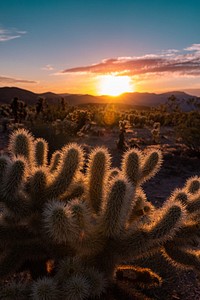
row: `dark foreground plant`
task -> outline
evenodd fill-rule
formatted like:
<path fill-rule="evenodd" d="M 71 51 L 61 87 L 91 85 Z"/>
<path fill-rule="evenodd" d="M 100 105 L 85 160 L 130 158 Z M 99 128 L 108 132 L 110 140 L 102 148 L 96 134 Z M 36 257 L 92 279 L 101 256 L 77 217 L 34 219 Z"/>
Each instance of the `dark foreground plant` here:
<path fill-rule="evenodd" d="M 105 147 L 97 148 L 90 154 L 85 174 L 82 168 L 85 162 L 83 150 L 77 144 L 69 144 L 53 154 L 49 163 L 47 158 L 48 144 L 42 139 L 34 139 L 31 134 L 23 129 L 19 129 L 11 135 L 9 147 L 10 151 L 9 157 L 3 154 L 0 158 L 0 201 L 3 206 L 0 218 L 0 278 L 3 279 L 24 269 L 30 269 L 33 281 L 25 283 L 10 282 L 0 288 L 0 299 L 9 299 L 62 300 L 103 299 L 146 299 L 138 292 L 145 286 L 149 287 L 161 284 L 162 279 L 150 270 L 137 265 L 133 262 L 154 253 L 159 252 L 172 261 L 174 265 L 200 270 L 199 251 L 193 249 L 192 242 L 199 239 L 200 189 L 200 179 L 196 177 L 189 179 L 182 190 L 176 190 L 160 209 L 155 208 L 147 199 L 142 187 L 144 182 L 154 176 L 161 166 L 162 158 L 160 151 L 156 150 L 141 151 L 134 149 L 127 151 L 122 160 L 121 169 L 113 169 L 111 165 L 111 158 Z"/>

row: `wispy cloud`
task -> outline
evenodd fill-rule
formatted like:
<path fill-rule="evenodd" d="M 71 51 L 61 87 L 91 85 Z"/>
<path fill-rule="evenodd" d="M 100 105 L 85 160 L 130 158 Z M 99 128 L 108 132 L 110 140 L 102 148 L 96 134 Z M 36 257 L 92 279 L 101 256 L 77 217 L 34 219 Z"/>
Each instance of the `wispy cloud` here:
<path fill-rule="evenodd" d="M 194 44 L 189 47 L 182 50 L 172 49 L 162 51 L 158 54 L 150 54 L 142 56 L 124 57 L 110 58 L 102 60 L 101 62 L 86 66 L 81 66 L 73 68 L 62 70 L 61 74 L 73 73 L 74 74 L 86 73 L 90 73 L 102 75 L 107 74 L 124 75 L 135 76 L 139 75 L 140 77 L 145 76 L 157 75 L 158 76 L 167 74 L 169 77 L 169 74 L 173 74 L 177 76 L 200 76 L 200 44 Z"/>
<path fill-rule="evenodd" d="M 184 50 L 189 51 L 198 51 L 196 52 L 200 51 L 200 44 L 192 44 L 192 45 L 184 49 Z"/>
<path fill-rule="evenodd" d="M 24 79 L 14 78 L 10 77 L 0 76 L 0 85 L 1 83 L 5 84 L 9 84 L 22 83 L 37 83 L 37 81 L 28 80 Z"/>
<path fill-rule="evenodd" d="M 54 70 L 54 67 L 52 65 L 48 64 L 47 65 L 41 68 L 41 69 L 46 71 L 50 71 Z"/>
<path fill-rule="evenodd" d="M 19 38 L 23 35 L 27 33 L 26 31 L 21 31 L 14 28 L 10 29 L 7 29 L 0 27 L 0 42 L 4 42 L 18 38 Z"/>

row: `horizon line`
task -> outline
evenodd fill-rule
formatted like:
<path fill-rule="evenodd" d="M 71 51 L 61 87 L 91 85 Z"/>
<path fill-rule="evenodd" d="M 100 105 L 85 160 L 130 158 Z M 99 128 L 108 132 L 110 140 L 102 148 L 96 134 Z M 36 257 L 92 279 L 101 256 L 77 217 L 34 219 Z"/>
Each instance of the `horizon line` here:
<path fill-rule="evenodd" d="M 63 92 L 59 92 L 49 91 L 49 90 L 45 92 L 37 92 L 30 90 L 32 89 L 27 89 L 15 86 L 2 86 L 0 89 L 5 88 L 14 88 L 26 91 L 39 95 L 50 93 L 57 95 L 61 95 L 61 96 L 65 94 L 72 95 L 87 95 L 97 97 L 105 97 L 116 98 L 126 94 L 154 94 L 158 95 L 170 93 L 185 93 L 189 95 L 189 96 L 200 97 L 200 88 L 198 89 L 197 87 L 196 89 L 190 88 L 182 90 L 172 90 L 160 92 L 156 91 L 157 92 L 151 91 L 145 91 L 139 92 L 141 91 L 127 92 L 122 93 L 119 95 L 113 96 L 104 94 L 100 94 L 82 93 L 77 93 Z M 193 94 L 190 94 L 190 91 L 197 91 L 198 95 Z"/>

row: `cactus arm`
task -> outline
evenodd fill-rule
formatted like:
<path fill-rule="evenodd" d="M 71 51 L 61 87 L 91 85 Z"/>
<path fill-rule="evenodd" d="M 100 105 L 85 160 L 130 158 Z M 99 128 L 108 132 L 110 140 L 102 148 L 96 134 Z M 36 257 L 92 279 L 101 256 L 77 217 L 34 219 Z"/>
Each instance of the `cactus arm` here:
<path fill-rule="evenodd" d="M 90 156 L 87 173 L 88 175 L 88 189 L 87 196 L 86 196 L 89 200 L 89 202 L 94 211 L 97 213 L 99 212 L 101 208 L 102 202 L 105 196 L 104 193 L 104 184 L 105 184 L 109 174 L 110 164 L 110 156 L 106 149 L 102 148 L 96 148 Z"/>
<path fill-rule="evenodd" d="M 182 239 L 187 243 L 187 240 L 191 238 L 191 237 L 198 236 L 199 234 L 199 223 L 194 221 L 190 221 L 188 222 L 183 224 L 183 225 L 177 233 L 176 232 L 175 238 Z"/>
<path fill-rule="evenodd" d="M 190 213 L 194 213 L 200 210 L 200 195 L 196 197 L 194 197 L 196 198 L 191 200 L 193 201 L 188 202 L 187 206 L 186 207 L 187 211 Z"/>
<path fill-rule="evenodd" d="M 117 248 L 119 255 L 122 255 L 122 257 L 132 257 L 143 256 L 144 252 L 147 252 L 162 245 L 166 240 L 171 239 L 179 228 L 182 217 L 182 206 L 174 205 L 170 207 L 163 209 L 162 217 L 161 217 L 155 222 L 154 222 L 147 227 L 143 227 L 138 229 L 132 229 L 133 232 L 127 233 L 124 238 L 121 242 L 121 248 Z"/>
<path fill-rule="evenodd" d="M 34 173 L 33 174 L 29 182 L 30 188 L 28 192 L 30 199 L 31 199 L 32 209 L 39 211 L 42 211 L 44 203 L 48 200 L 46 196 L 47 180 L 47 175 L 43 169 L 39 169 Z"/>
<path fill-rule="evenodd" d="M 193 194 L 193 195 L 198 193 L 199 191 L 200 193 L 200 177 L 196 176 L 189 178 L 186 182 L 185 187 L 186 191 L 191 194 Z"/>
<path fill-rule="evenodd" d="M 176 189 L 172 194 L 170 198 L 170 199 L 173 203 L 175 201 L 179 201 L 185 206 L 187 206 L 188 202 L 188 194 L 184 191 L 180 189 Z"/>
<path fill-rule="evenodd" d="M 63 202 L 51 201 L 46 204 L 43 215 L 45 227 L 45 229 L 47 233 L 53 240 L 59 244 L 65 243 L 67 244 L 68 243 L 69 231 L 70 225 L 69 216 L 68 216 L 65 208 L 65 204 Z"/>
<path fill-rule="evenodd" d="M 165 249 L 164 256 L 165 254 L 171 259 L 172 263 L 173 264 L 177 264 L 183 267 L 188 268 L 196 269 L 199 273 L 200 271 L 200 255 L 199 250 L 195 251 L 195 250 L 192 251 L 188 248 L 183 248 L 173 244 L 174 243 L 169 242 L 165 244 L 164 249 Z"/>
<path fill-rule="evenodd" d="M 28 198 L 22 191 L 22 185 L 24 181 L 27 176 L 27 165 L 26 161 L 22 158 L 16 158 L 12 164 L 9 167 L 6 173 L 4 180 L 3 180 L 1 185 L 2 187 L 0 192 L 1 196 L 1 202 L 3 202 L 5 206 L 12 216 L 13 217 L 15 216 L 19 218 L 19 217 L 24 216 L 30 211 L 30 203 Z"/>
<path fill-rule="evenodd" d="M 2 155 L 1 157 L 0 155 L 0 193 L 1 193 L 3 181 L 4 181 L 8 167 L 11 163 L 11 162 L 8 156 L 6 156 Z"/>
<path fill-rule="evenodd" d="M 155 223 L 148 231 L 149 238 L 154 239 L 163 239 L 168 238 L 175 233 L 177 229 L 179 229 L 181 218 L 182 220 L 182 207 L 178 205 L 172 205 L 171 207 L 167 208 L 166 207 L 166 212 L 164 211 L 161 218 L 156 222 Z"/>
<path fill-rule="evenodd" d="M 116 269 L 116 277 L 120 280 L 124 280 L 128 281 L 133 284 L 139 285 L 142 288 L 148 288 L 155 287 L 161 285 L 162 281 L 162 278 L 151 270 L 151 269 L 146 268 L 136 267 L 132 265 L 118 265 Z"/>
<path fill-rule="evenodd" d="M 34 165 L 34 142 L 33 137 L 28 131 L 23 129 L 19 129 L 19 130 L 14 131 L 10 137 L 9 146 L 10 147 L 8 147 L 12 155 L 17 157 L 18 156 L 22 156 L 27 160 L 31 167 L 32 166 Z"/>
<path fill-rule="evenodd" d="M 9 168 L 9 170 L 8 170 L 4 180 L 3 183 L 1 194 L 4 199 L 6 204 L 6 201 L 12 201 L 12 198 L 15 196 L 19 189 L 26 175 L 26 162 L 22 159 L 16 159 L 13 163 Z"/>
<path fill-rule="evenodd" d="M 127 218 L 127 214 L 129 213 L 133 196 L 133 190 L 128 182 L 124 178 L 116 177 L 111 184 L 110 191 L 108 192 L 107 199 L 104 210 L 102 213 L 103 214 L 101 222 L 101 229 L 105 236 L 110 237 L 117 237 L 125 229 Z"/>
<path fill-rule="evenodd" d="M 127 151 L 124 155 L 122 161 L 122 171 L 123 173 L 127 178 L 134 186 L 138 183 L 140 176 L 140 169 L 142 152 L 136 149 L 134 149 Z"/>
<path fill-rule="evenodd" d="M 160 151 L 158 150 L 153 150 L 148 153 L 148 155 L 147 153 L 143 159 L 141 169 L 141 175 L 140 180 L 142 183 L 146 181 L 155 175 L 159 170 L 162 163 L 162 156 Z"/>
<path fill-rule="evenodd" d="M 46 166 L 48 161 L 47 160 L 48 149 L 48 145 L 46 141 L 43 139 L 40 138 L 36 139 L 34 146 L 35 146 L 35 164 L 37 167 L 42 166 Z"/>
<path fill-rule="evenodd" d="M 83 162 L 83 156 L 82 151 L 80 147 L 74 145 L 70 145 L 63 150 L 62 160 L 60 163 L 60 165 L 57 170 L 53 180 L 47 187 L 46 190 L 46 198 L 47 198 L 51 199 L 56 198 L 64 193 L 70 185 L 77 172 L 78 172 L 81 167 L 81 163 Z"/>
<path fill-rule="evenodd" d="M 50 236 L 59 244 L 66 244 L 66 246 L 70 245 L 72 247 L 77 250 L 81 247 L 88 235 L 91 229 L 91 215 L 86 204 L 82 202 L 77 199 L 73 199 L 75 200 L 70 201 L 66 206 L 64 202 L 56 202 L 52 201 L 47 204 L 44 213 L 44 219 L 46 230 L 49 236 Z"/>
<path fill-rule="evenodd" d="M 62 154 L 61 151 L 55 151 L 52 156 L 50 162 L 49 170 L 51 174 L 52 173 L 55 171 L 56 171 L 56 170 L 59 165 L 61 158 Z"/>

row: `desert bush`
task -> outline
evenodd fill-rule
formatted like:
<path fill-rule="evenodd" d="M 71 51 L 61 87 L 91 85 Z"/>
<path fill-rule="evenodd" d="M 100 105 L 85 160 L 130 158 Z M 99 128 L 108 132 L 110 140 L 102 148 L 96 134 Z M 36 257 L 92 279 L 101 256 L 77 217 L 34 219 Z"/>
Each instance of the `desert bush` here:
<path fill-rule="evenodd" d="M 0 299 L 15 299 L 16 294 L 19 299 L 67 299 L 71 300 L 84 299 L 109 299 L 107 295 L 112 295 L 112 299 L 121 299 L 127 297 L 145 299 L 136 287 L 149 287 L 161 284 L 162 279 L 149 269 L 140 267 L 134 263 L 138 258 L 147 257 L 153 253 L 159 252 L 169 259 L 176 266 L 200 270 L 199 255 L 199 250 L 195 251 L 191 245 L 191 240 L 199 240 L 200 190 L 200 177 L 190 178 L 182 190 L 176 190 L 161 208 L 156 208 L 148 201 L 141 185 L 157 173 L 162 163 L 162 153 L 158 150 L 141 151 L 134 149 L 130 150 L 125 153 L 122 160 L 121 169 L 113 169 L 111 165 L 111 158 L 107 150 L 103 147 L 95 149 L 90 153 L 85 172 L 83 174 L 84 156 L 83 149 L 76 144 L 69 144 L 54 153 L 48 163 L 48 145 L 45 140 L 40 138 L 34 139 L 32 135 L 24 129 L 19 129 L 12 134 L 9 145 L 10 152 L 8 156 L 4 155 L 0 156 L 0 201 L 3 206 L 0 218 L 0 278 L 3 279 L 25 268 L 30 268 L 33 280 L 25 284 L 12 282 L 7 285 L 2 284 L 0 291 Z M 44 277 L 46 264 L 48 272 Z"/>
<path fill-rule="evenodd" d="M 188 148 L 197 153 L 200 153 L 200 130 L 199 132 L 200 124 L 200 112 L 199 112 L 195 111 L 197 112 L 192 112 L 187 114 L 184 119 L 183 121 L 182 119 L 176 127 L 176 132 L 177 138 L 181 138 L 182 141 Z"/>
<path fill-rule="evenodd" d="M 183 125 L 178 126 L 177 131 L 177 136 L 180 137 L 182 142 L 190 149 L 194 152 L 199 153 L 200 153 L 200 134 L 199 127 L 187 127 L 187 126 L 183 124 Z M 200 127 L 200 124 L 199 125 Z"/>
<path fill-rule="evenodd" d="M 31 124 L 30 123 L 26 124 L 26 128 L 31 131 L 36 138 L 42 137 L 44 139 L 48 142 L 49 146 L 49 156 L 50 156 L 57 150 L 61 148 L 66 144 L 70 142 L 73 136 L 73 132 L 74 131 L 66 130 L 66 125 L 64 128 L 65 122 L 61 121 L 62 130 L 60 130 L 59 125 L 60 125 L 58 121 L 57 124 L 53 123 L 49 123 L 47 124 L 42 121 L 38 121 Z"/>

